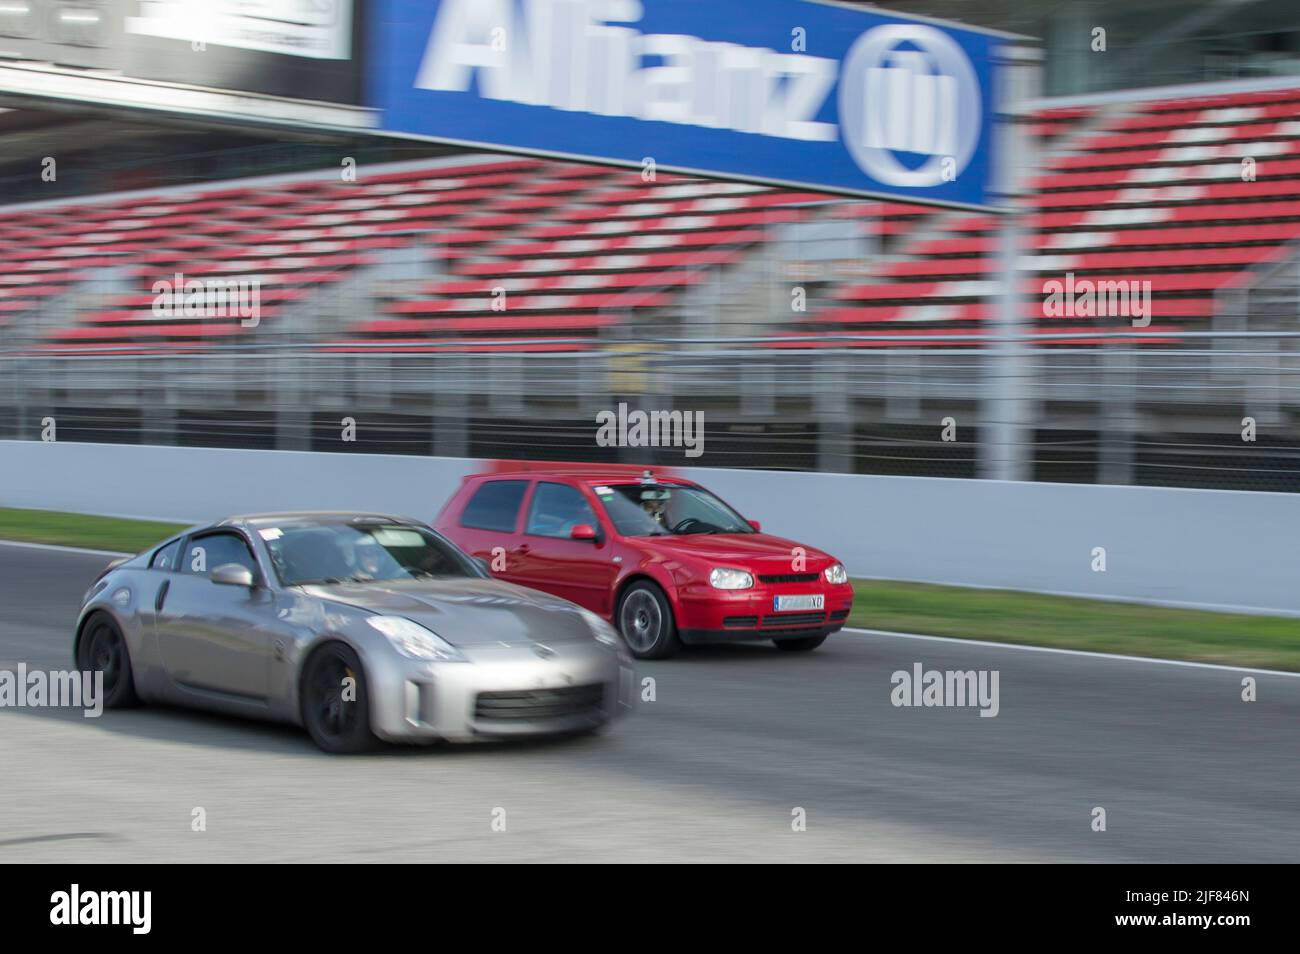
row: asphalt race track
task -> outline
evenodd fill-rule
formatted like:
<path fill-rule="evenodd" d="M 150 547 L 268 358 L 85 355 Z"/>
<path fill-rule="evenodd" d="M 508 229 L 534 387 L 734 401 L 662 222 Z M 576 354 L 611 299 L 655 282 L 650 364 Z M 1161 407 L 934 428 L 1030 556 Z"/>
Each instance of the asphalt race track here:
<path fill-rule="evenodd" d="M 0 861 L 721 861 L 725 860 L 1251 862 L 1300 861 L 1300 677 L 1258 673 L 1258 702 L 1241 701 L 1241 671 L 847 632 L 810 655 L 784 654 L 767 645 L 720 647 L 640 666 L 640 675 L 654 677 L 657 698 L 609 733 L 585 739 L 522 744 L 389 750 L 357 759 L 325 756 L 298 730 L 172 709 L 111 711 L 89 720 L 78 710 L 0 708 Z M 101 555 L 0 545 L 0 667 L 70 668 L 70 634 L 80 595 L 107 559 Z M 1001 712 L 983 719 L 974 708 L 896 708 L 890 703 L 891 674 L 920 662 L 927 669 L 998 670 Z M 1092 831 L 1093 808 L 1105 808 L 1107 831 Z M 191 831 L 192 811 L 203 808 L 207 831 Z M 807 831 L 792 831 L 794 808 L 806 811 Z M 497 808 L 505 809 L 506 831 L 491 830 Z"/>

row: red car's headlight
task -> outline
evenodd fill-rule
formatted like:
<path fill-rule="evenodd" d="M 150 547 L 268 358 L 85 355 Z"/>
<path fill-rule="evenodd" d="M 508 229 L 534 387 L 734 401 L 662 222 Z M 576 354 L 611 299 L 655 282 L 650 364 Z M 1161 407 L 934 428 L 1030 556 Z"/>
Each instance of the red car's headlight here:
<path fill-rule="evenodd" d="M 841 563 L 834 563 L 826 568 L 823 572 L 824 577 L 827 582 L 834 584 L 842 584 L 846 583 L 848 579 L 846 570 Z"/>
<path fill-rule="evenodd" d="M 714 568 L 710 574 L 710 584 L 715 588 L 726 590 L 735 590 L 752 588 L 754 584 L 754 578 L 749 572 L 727 568 Z"/>

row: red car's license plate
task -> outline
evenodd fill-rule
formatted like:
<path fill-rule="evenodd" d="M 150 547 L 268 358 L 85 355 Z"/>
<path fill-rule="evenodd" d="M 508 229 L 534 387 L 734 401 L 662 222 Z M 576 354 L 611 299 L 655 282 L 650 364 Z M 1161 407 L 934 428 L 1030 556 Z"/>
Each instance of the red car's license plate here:
<path fill-rule="evenodd" d="M 813 594 L 811 595 L 790 595 L 774 597 L 774 612 L 797 610 L 820 610 L 824 608 L 824 594 Z"/>

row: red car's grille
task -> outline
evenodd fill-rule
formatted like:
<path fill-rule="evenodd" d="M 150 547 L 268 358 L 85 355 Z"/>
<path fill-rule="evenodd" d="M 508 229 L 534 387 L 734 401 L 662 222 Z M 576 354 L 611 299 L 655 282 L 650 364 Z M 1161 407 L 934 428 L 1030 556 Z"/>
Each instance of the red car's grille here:
<path fill-rule="evenodd" d="M 821 574 L 815 573 L 766 574 L 759 574 L 758 578 L 760 582 L 768 584 L 795 583 L 804 583 L 815 582 Z"/>
<path fill-rule="evenodd" d="M 821 624 L 825 618 L 825 612 L 809 612 L 807 613 L 783 613 L 775 615 L 770 615 L 764 618 L 762 625 L 764 629 L 798 628 Z"/>

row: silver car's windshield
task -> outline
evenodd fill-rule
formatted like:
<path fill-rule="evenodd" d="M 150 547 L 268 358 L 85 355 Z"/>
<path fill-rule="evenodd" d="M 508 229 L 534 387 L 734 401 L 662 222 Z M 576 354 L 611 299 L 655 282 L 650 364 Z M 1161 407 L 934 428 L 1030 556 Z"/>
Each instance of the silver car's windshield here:
<path fill-rule="evenodd" d="M 714 495 L 702 488 L 673 485 L 637 483 L 596 486 L 594 490 L 621 536 L 642 536 L 702 534 L 718 533 L 743 534 L 756 532 L 748 522 Z"/>
<path fill-rule="evenodd" d="M 278 575 L 284 585 L 431 579 L 453 577 L 475 578 L 484 575 L 471 559 L 431 531 L 409 524 L 340 523 L 333 524 L 291 525 L 263 528 L 258 531 L 264 540 Z"/>

